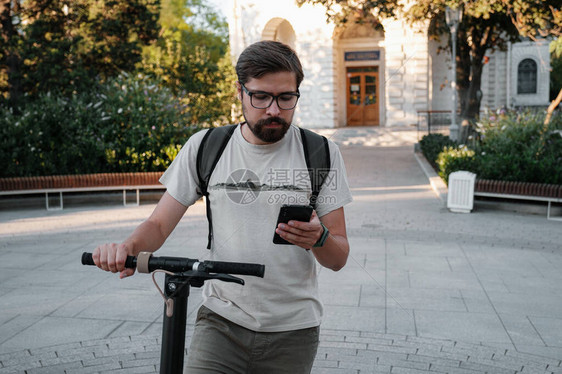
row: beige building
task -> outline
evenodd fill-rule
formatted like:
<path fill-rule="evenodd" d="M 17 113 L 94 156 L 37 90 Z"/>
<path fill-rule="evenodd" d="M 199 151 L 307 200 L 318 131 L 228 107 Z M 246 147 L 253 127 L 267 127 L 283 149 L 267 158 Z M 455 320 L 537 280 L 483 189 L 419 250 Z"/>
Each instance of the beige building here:
<path fill-rule="evenodd" d="M 250 43 L 262 40 L 277 40 L 292 46 L 301 58 L 305 77 L 300 89 L 302 95 L 295 117 L 295 123 L 304 127 L 317 128 L 352 126 L 379 126 L 394 127 L 416 125 L 419 111 L 445 111 L 452 109 L 451 70 L 451 53 L 437 53 L 439 45 L 428 38 L 427 24 L 412 27 L 400 20 L 385 20 L 382 24 L 384 31 L 378 31 L 367 25 L 353 24 L 343 29 L 327 22 L 324 7 L 307 4 L 299 8 L 293 0 L 230 0 L 226 13 L 229 24 L 231 49 L 235 59 Z M 549 77 L 549 56 L 547 43 L 518 43 L 505 52 L 501 52 L 488 56 L 489 62 L 485 65 L 482 84 L 482 109 L 531 105 L 548 105 Z"/>

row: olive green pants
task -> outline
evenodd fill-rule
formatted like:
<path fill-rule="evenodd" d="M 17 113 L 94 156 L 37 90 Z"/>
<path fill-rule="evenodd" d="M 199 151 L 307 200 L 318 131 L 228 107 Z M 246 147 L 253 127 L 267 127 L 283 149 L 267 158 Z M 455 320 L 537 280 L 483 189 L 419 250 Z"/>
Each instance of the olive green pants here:
<path fill-rule="evenodd" d="M 189 374 L 214 374 L 218 373 L 271 374 L 283 373 L 292 374 L 310 373 L 317 350 L 319 338 L 319 327 L 285 332 L 265 333 L 255 332 L 242 327 L 227 320 L 203 306 L 199 311 L 184 373 Z"/>

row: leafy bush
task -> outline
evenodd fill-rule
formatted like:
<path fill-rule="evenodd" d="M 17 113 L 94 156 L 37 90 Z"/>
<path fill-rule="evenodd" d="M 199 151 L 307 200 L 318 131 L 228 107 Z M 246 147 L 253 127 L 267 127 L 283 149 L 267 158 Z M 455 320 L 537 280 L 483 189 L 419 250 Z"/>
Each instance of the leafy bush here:
<path fill-rule="evenodd" d="M 438 175 L 448 184 L 448 178 L 450 173 L 461 170 L 470 171 L 475 173 L 478 171 L 477 162 L 474 151 L 465 146 L 457 147 L 448 146 L 444 148 L 442 152 L 438 156 L 436 163 L 439 169 Z"/>
<path fill-rule="evenodd" d="M 450 172 L 461 170 L 470 171 L 477 174 L 478 179 L 486 179 L 555 184 L 562 184 L 562 114 L 553 116 L 549 125 L 544 125 L 545 112 L 525 110 L 527 111 L 501 111 L 485 118 L 481 118 L 474 128 L 476 136 L 469 147 L 464 145 L 456 146 L 448 137 L 437 134 L 427 135 L 419 142 L 425 157 L 437 167 L 439 175 L 447 182 Z"/>
<path fill-rule="evenodd" d="M 562 184 L 562 115 L 554 116 L 548 125 L 544 125 L 545 114 L 541 112 L 524 111 L 522 112 L 509 112 L 497 117 L 493 116 L 482 120 L 478 123 L 476 128 L 479 138 L 476 148 L 479 160 L 479 178 L 512 181 Z"/>
<path fill-rule="evenodd" d="M 91 136 L 95 136 L 104 146 L 105 160 L 110 171 L 156 171 L 163 170 L 168 166 L 188 137 L 201 128 L 190 123 L 190 112 L 185 104 L 173 95 L 170 89 L 160 87 L 157 82 L 143 76 L 131 76 L 123 74 L 105 85 L 101 93 L 96 96 L 97 101 L 93 106 L 98 105 L 99 117 L 96 128 L 92 128 Z"/>
<path fill-rule="evenodd" d="M 420 141 L 420 147 L 422 152 L 428 161 L 436 168 L 436 162 L 439 154 L 443 151 L 445 147 L 450 147 L 455 145 L 456 143 L 447 136 L 441 134 L 437 134 L 429 134 L 423 137 Z"/>
<path fill-rule="evenodd" d="M 51 94 L 43 94 L 29 104 L 21 114 L 17 115 L 7 108 L 0 108 L 0 136 L 2 143 L 0 150 L 0 161 L 3 166 L 0 176 L 30 176 L 110 172 L 153 171 L 165 170 L 189 136 L 201 128 L 191 123 L 188 108 L 166 88 L 161 88 L 157 82 L 146 77 L 122 75 L 103 84 L 101 90 L 91 94 L 75 95 L 69 98 Z"/>
<path fill-rule="evenodd" d="M 21 115 L 16 115 L 5 108 L 0 115 L 0 131 L 3 142 L 0 152 L 0 159 L 3 166 L 0 175 L 5 176 L 28 176 L 78 173 L 82 170 L 87 170 L 104 161 L 98 150 L 101 144 L 97 144 L 94 137 L 88 136 L 89 131 L 96 122 L 96 115 L 95 111 L 88 110 L 87 105 L 81 98 L 74 97 L 67 99 L 49 94 L 39 96 L 37 100 L 32 102 Z"/>

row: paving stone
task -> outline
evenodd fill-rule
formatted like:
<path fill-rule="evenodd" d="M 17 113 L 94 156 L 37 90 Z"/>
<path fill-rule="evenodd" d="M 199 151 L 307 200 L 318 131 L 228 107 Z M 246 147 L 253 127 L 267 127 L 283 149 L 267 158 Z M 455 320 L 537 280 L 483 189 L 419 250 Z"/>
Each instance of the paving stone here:
<path fill-rule="evenodd" d="M 338 368 L 356 370 L 361 373 L 362 372 L 368 373 L 373 371 L 375 364 L 374 362 L 366 363 L 367 362 L 347 361 L 340 361 L 338 364 Z"/>
<path fill-rule="evenodd" d="M 82 360 L 82 363 L 84 367 L 94 367 L 109 364 L 117 364 L 121 367 L 122 358 L 120 357 L 103 357 L 99 358 L 95 358 L 90 360 Z"/>
<path fill-rule="evenodd" d="M 447 366 L 436 365 L 432 365 L 431 370 L 431 372 L 435 371 L 435 372 L 451 374 L 477 374 L 481 373 L 484 374 L 484 372 L 477 371 L 469 369 L 463 368 L 451 368 Z M 492 374 L 494 373 L 490 373 L 488 374 Z"/>
<path fill-rule="evenodd" d="M 139 367 L 120 369 L 115 370 L 107 371 L 107 373 L 116 374 L 134 374 L 153 373 L 157 373 L 158 369 L 155 367 L 144 366 L 146 367 Z"/>
<path fill-rule="evenodd" d="M 81 368 L 83 367 L 81 362 L 73 362 L 69 363 L 58 364 L 51 366 L 36 368 L 28 369 L 24 370 L 29 374 L 58 374 L 63 373 L 67 370 Z"/>
<path fill-rule="evenodd" d="M 407 354 L 413 354 L 417 353 L 418 349 L 418 347 L 410 346 L 411 347 L 406 347 L 399 345 L 383 345 L 375 343 L 371 344 L 367 344 L 367 350 L 370 350 L 380 352 L 402 353 Z"/>
<path fill-rule="evenodd" d="M 360 371 L 356 369 L 352 369 L 334 368 L 313 368 L 311 373 L 314 374 L 360 374 Z"/>
<path fill-rule="evenodd" d="M 145 359 L 156 358 L 160 359 L 161 354 L 160 350 L 160 346 L 155 346 L 156 350 L 149 351 L 143 352 L 135 353 L 135 358 L 138 359 Z"/>
<path fill-rule="evenodd" d="M 505 369 L 501 367 L 496 366 L 474 360 L 472 361 L 465 361 L 461 362 L 460 367 L 484 373 L 505 374 L 516 374 L 516 370 Z"/>
<path fill-rule="evenodd" d="M 334 368 L 338 367 L 339 361 L 337 360 L 325 360 L 319 359 L 317 358 L 314 365 L 315 368 Z"/>
<path fill-rule="evenodd" d="M 90 374 L 104 372 L 122 368 L 120 362 L 112 362 L 104 364 L 79 368 L 75 368 L 67 369 L 63 372 L 66 374 Z"/>
<path fill-rule="evenodd" d="M 435 367 L 459 368 L 461 362 L 460 360 L 456 360 L 439 357 L 430 356 L 426 356 L 415 354 L 417 355 L 408 355 L 407 358 L 408 361 L 419 362 L 427 363 L 430 371 Z"/>
<path fill-rule="evenodd" d="M 160 363 L 160 358 L 151 358 L 153 359 L 147 358 L 149 359 L 139 359 L 127 361 L 122 362 L 123 369 L 124 368 L 144 367 L 147 366 L 154 366 L 154 367 Z"/>

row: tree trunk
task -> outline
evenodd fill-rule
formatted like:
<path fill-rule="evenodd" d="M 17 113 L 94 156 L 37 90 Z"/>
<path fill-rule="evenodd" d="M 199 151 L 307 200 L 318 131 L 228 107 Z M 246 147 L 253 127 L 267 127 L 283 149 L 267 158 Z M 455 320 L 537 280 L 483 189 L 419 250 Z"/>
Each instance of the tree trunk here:
<path fill-rule="evenodd" d="M 471 73 L 471 68 L 470 47 L 467 42 L 467 35 L 465 31 L 461 29 L 459 32 L 457 44 L 459 46 L 456 58 L 457 58 L 457 92 L 459 100 L 459 108 L 461 108 L 461 112 L 460 119 L 463 120 L 463 108 L 466 108 L 470 97 Z"/>
<path fill-rule="evenodd" d="M 562 88 L 555 100 L 552 101 L 547 110 L 547 114 L 544 123 L 544 125 L 548 125 L 552 116 L 552 114 L 553 112 L 560 103 L 562 100 Z"/>
<path fill-rule="evenodd" d="M 481 101 L 482 94 L 481 89 L 481 83 L 482 73 L 483 67 L 482 60 L 473 59 L 471 62 L 471 77 L 467 93 L 466 99 L 463 106 L 461 106 L 461 118 L 471 121 L 475 119 L 479 116 L 479 112 Z"/>
<path fill-rule="evenodd" d="M 479 40 L 483 37 L 479 30 L 473 29 L 469 38 L 467 34 L 459 35 L 459 41 L 462 46 L 459 50 L 457 75 L 460 78 L 457 80 L 458 92 L 460 99 L 460 117 L 463 124 L 467 121 L 471 122 L 478 118 L 479 114 L 482 95 L 481 85 L 483 66 L 483 60 L 486 50 L 484 43 L 468 45 L 467 39 L 475 40 Z"/>

